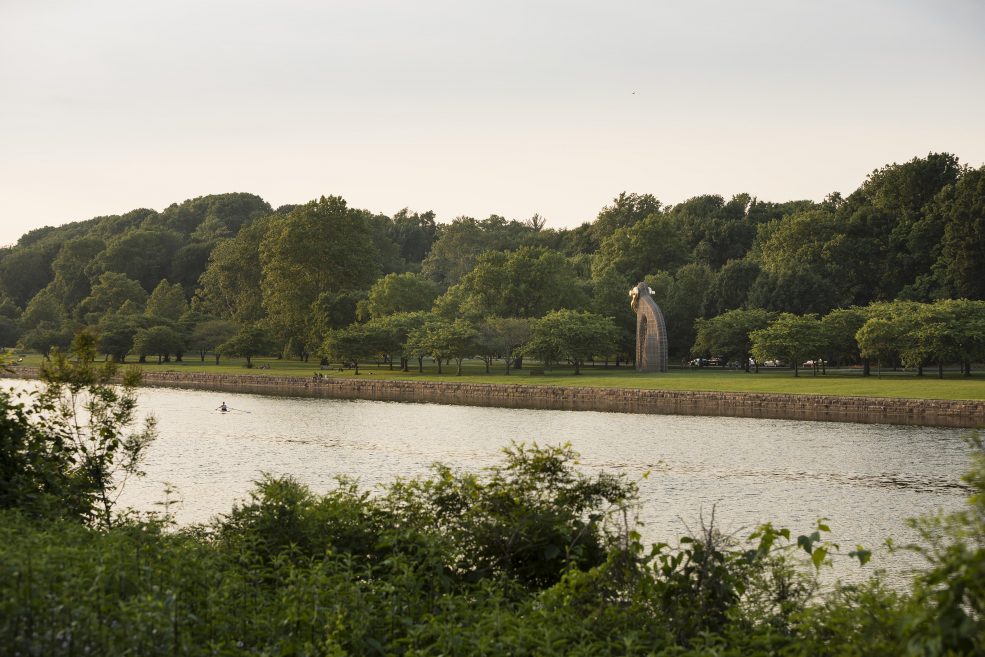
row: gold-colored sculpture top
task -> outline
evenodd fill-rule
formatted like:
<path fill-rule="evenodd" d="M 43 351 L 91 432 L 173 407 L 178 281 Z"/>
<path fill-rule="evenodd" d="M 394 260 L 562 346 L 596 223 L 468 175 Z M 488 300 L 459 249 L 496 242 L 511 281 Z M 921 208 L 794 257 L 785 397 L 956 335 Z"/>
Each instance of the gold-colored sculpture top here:
<path fill-rule="evenodd" d="M 633 287 L 629 292 L 630 301 L 631 307 L 634 313 L 638 312 L 640 296 L 649 295 L 650 290 L 644 282 L 640 282 L 638 285 Z"/>

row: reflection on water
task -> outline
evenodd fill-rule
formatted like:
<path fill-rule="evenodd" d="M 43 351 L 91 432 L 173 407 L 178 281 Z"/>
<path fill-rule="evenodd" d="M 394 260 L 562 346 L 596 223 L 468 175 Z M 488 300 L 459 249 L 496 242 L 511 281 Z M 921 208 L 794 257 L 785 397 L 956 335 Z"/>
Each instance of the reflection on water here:
<path fill-rule="evenodd" d="M 423 475 L 434 461 L 472 470 L 496 463 L 502 448 L 512 440 L 552 444 L 569 441 L 580 454 L 583 468 L 619 472 L 639 483 L 644 537 L 651 542 L 675 537 L 715 510 L 716 523 L 726 532 L 742 536 L 767 519 L 796 533 L 810 531 L 817 518 L 825 517 L 846 553 L 857 544 L 878 548 L 888 536 L 902 544 L 917 537 L 905 526 L 905 518 L 941 509 L 956 510 L 968 494 L 960 479 L 969 461 L 961 430 L 757 419 L 524 410 L 283 397 L 146 388 L 140 394 L 141 408 L 158 416 L 160 436 L 148 452 L 145 479 L 130 482 L 121 502 L 149 511 L 163 498 L 164 481 L 176 486 L 183 503 L 175 510 L 180 523 L 204 522 L 244 497 L 261 472 L 294 476 L 321 492 L 330 488 L 337 476 L 355 477 L 368 489 L 401 477 Z M 875 562 L 895 574 L 917 563 L 905 558 L 879 559 Z M 237 412 L 222 414 L 214 410 L 222 400 Z"/>

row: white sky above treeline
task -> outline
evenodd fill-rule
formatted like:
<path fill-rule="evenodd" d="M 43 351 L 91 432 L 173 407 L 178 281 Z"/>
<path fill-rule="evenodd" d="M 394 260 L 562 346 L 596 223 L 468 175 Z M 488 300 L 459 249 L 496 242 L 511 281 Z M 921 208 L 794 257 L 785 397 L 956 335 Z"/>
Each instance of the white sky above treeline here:
<path fill-rule="evenodd" d="M 651 193 L 671 205 L 698 194 L 747 192 L 765 200 L 821 199 L 830 191 L 852 192 L 874 168 L 933 152 L 950 151 L 971 167 L 985 164 L 985 4 L 976 0 L 746 0 L 550 0 L 413 0 L 177 0 L 146 2 L 127 0 L 0 0 L 0 246 L 34 228 L 148 207 L 156 209 L 200 195 L 239 191 L 256 193 L 275 206 L 333 194 L 374 212 L 433 209 L 441 222 L 461 215 L 525 219 L 538 212 L 556 229 L 590 220 L 621 191 Z"/>

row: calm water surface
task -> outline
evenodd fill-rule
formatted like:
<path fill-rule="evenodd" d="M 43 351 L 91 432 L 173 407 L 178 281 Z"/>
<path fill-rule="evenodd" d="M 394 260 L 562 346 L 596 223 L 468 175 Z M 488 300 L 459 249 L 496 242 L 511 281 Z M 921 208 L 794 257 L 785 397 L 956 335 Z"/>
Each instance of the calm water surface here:
<path fill-rule="evenodd" d="M 817 517 L 826 517 L 845 553 L 858 544 L 877 549 L 889 536 L 899 543 L 916 538 L 905 525 L 906 518 L 940 509 L 957 510 L 967 495 L 959 479 L 969 463 L 962 430 L 836 423 L 509 409 L 283 397 L 146 388 L 140 394 L 141 408 L 158 416 L 160 435 L 147 454 L 146 477 L 129 483 L 120 503 L 143 510 L 156 509 L 166 481 L 176 487 L 182 502 L 174 510 L 180 523 L 205 522 L 244 498 L 260 472 L 295 476 L 319 492 L 331 488 L 337 475 L 356 477 L 366 489 L 403 477 L 424 474 L 435 461 L 474 471 L 499 461 L 501 449 L 512 440 L 550 444 L 570 442 L 581 455 L 583 468 L 621 473 L 640 482 L 642 531 L 646 541 L 671 540 L 714 512 L 717 526 L 743 537 L 767 519 L 796 533 L 810 532 Z M 894 577 L 918 562 L 905 557 L 879 558 L 874 560 Z M 215 410 L 223 400 L 235 411 L 223 414 Z M 847 562 L 838 573 L 853 579 Z"/>

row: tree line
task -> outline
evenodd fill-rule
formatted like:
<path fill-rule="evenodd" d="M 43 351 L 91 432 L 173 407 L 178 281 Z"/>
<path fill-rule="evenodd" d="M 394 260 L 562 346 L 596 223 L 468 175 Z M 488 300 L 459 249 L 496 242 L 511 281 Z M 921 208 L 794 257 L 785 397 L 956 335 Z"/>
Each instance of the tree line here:
<path fill-rule="evenodd" d="M 350 207 L 340 196 L 274 208 L 253 194 L 224 194 L 193 199 L 158 212 L 147 209 L 32 231 L 0 252 L 0 344 L 48 352 L 53 345 L 64 348 L 81 328 L 96 332 L 100 351 L 116 359 L 156 357 L 161 360 L 271 354 L 307 360 L 310 356 L 350 360 L 369 355 L 393 357 L 405 368 L 409 359 L 466 352 L 467 356 L 517 358 L 516 332 L 530 331 L 524 352 L 550 360 L 633 359 L 635 322 L 625 294 L 643 279 L 666 315 L 671 357 L 685 361 L 692 353 L 702 323 L 734 311 L 823 316 L 834 310 L 898 302 L 931 303 L 947 299 L 985 300 L 985 168 L 968 168 L 946 152 L 876 168 L 852 194 L 831 193 L 822 201 L 768 202 L 747 194 L 699 196 L 668 206 L 651 194 L 621 193 L 592 220 L 572 229 L 551 229 L 538 214 L 526 220 L 460 217 L 439 224 L 433 212 L 400 211 L 390 216 Z M 556 348 L 562 328 L 569 344 L 588 328 L 596 343 L 564 354 Z"/>
<path fill-rule="evenodd" d="M 963 373 L 970 376 L 972 363 L 985 361 L 985 301 L 947 299 L 929 303 L 902 300 L 836 309 L 821 317 L 816 314 L 777 313 L 758 308 L 732 310 L 710 319 L 699 319 L 696 324 L 697 334 L 693 352 L 722 354 L 747 370 L 767 361 L 778 361 L 793 367 L 795 376 L 803 363 L 817 371 L 829 363 L 862 365 L 864 375 L 870 374 L 870 365 L 913 368 L 922 376 L 925 365 L 936 365 L 941 379 L 945 364 L 959 363 Z"/>

